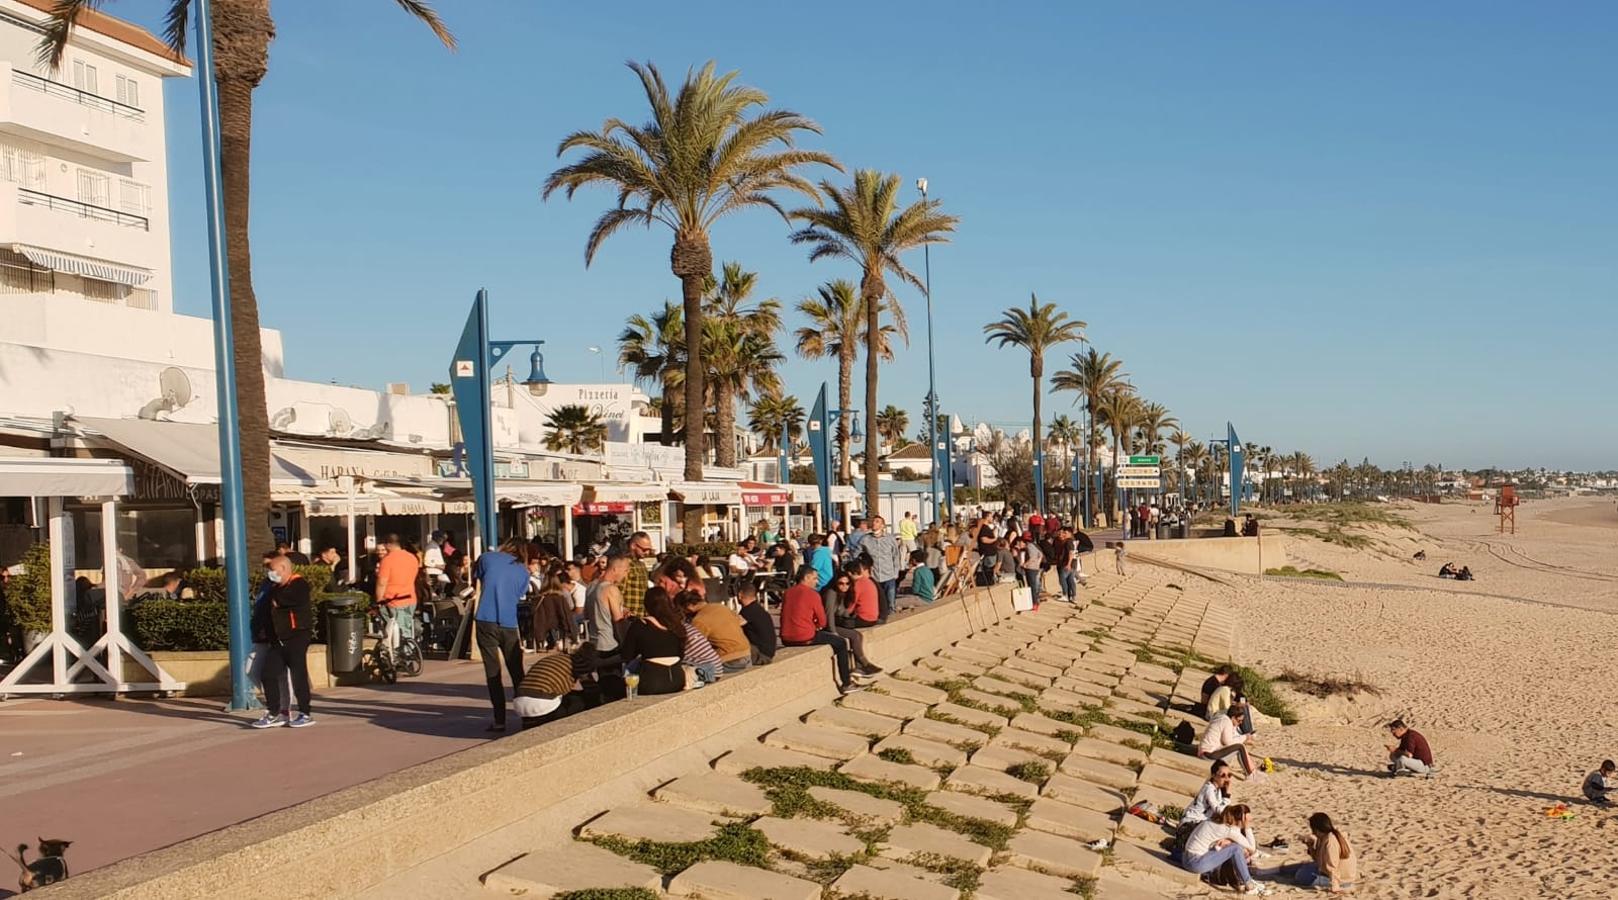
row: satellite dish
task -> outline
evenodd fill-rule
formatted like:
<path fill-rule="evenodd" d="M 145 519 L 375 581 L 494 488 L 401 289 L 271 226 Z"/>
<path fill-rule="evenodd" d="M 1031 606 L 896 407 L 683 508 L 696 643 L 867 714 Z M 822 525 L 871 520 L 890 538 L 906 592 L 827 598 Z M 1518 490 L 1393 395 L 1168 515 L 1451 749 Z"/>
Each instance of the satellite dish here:
<path fill-rule="evenodd" d="M 295 407 L 284 407 L 276 412 L 270 419 L 269 426 L 273 431 L 286 431 L 297 420 L 297 413 Z"/>
<path fill-rule="evenodd" d="M 143 406 L 138 414 L 141 419 L 155 420 L 159 414 L 182 408 L 192 400 L 192 387 L 189 378 L 183 370 L 171 366 L 163 369 L 159 376 L 159 397 Z"/>
<path fill-rule="evenodd" d="M 329 414 L 329 424 L 328 433 L 335 436 L 345 436 L 355 428 L 354 423 L 350 415 L 344 408 L 333 408 Z"/>

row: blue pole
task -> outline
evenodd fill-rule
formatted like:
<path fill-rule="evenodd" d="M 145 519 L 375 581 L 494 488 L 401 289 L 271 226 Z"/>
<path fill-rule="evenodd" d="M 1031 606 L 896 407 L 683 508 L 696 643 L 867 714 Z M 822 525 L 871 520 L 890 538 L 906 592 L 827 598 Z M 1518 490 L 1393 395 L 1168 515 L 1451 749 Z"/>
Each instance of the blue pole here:
<path fill-rule="evenodd" d="M 225 245 L 221 166 L 220 133 L 213 54 L 210 0 L 196 0 L 196 65 L 201 114 L 205 196 L 214 333 L 219 446 L 221 466 L 221 498 L 227 594 L 227 614 L 232 710 L 248 710 L 258 706 L 245 671 L 250 643 L 250 615 L 242 467 L 228 264 Z"/>

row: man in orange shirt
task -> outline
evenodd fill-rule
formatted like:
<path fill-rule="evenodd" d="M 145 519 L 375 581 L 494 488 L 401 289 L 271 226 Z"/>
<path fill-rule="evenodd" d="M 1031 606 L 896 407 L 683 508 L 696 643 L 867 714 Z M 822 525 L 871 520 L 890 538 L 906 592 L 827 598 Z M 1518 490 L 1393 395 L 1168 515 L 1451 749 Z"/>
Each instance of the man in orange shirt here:
<path fill-rule="evenodd" d="M 400 639 L 415 639 L 415 615 L 417 606 L 416 583 L 420 563 L 415 554 L 402 549 L 397 535 L 391 534 L 384 539 L 383 547 L 385 552 L 377 568 L 376 578 L 375 599 L 383 614 L 397 623 Z"/>

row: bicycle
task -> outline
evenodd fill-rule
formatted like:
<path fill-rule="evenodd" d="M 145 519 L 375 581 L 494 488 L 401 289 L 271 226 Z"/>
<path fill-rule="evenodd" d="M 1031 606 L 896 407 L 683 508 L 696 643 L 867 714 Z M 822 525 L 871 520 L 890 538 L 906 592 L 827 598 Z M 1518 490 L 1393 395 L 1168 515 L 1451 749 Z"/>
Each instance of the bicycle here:
<path fill-rule="evenodd" d="M 419 646 L 413 638 L 401 637 L 397 621 L 382 614 L 380 607 L 373 606 L 368 615 L 368 636 L 376 640 L 370 652 L 372 665 L 381 681 L 390 684 L 396 683 L 399 674 L 409 677 L 419 676 L 422 670 L 422 654 Z"/>

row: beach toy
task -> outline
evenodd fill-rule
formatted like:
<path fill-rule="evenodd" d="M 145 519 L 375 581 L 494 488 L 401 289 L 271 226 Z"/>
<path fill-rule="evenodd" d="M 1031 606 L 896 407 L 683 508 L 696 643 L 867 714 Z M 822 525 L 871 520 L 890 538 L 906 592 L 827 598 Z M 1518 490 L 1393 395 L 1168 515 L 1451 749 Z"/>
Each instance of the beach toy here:
<path fill-rule="evenodd" d="M 1273 762 L 1272 758 L 1265 757 L 1260 764 L 1259 768 L 1267 774 L 1273 774 L 1282 770 L 1282 767 Z"/>
<path fill-rule="evenodd" d="M 1544 813 L 1547 818 L 1562 820 L 1567 820 L 1575 818 L 1577 814 L 1571 810 L 1567 803 L 1558 803 L 1545 809 Z"/>

